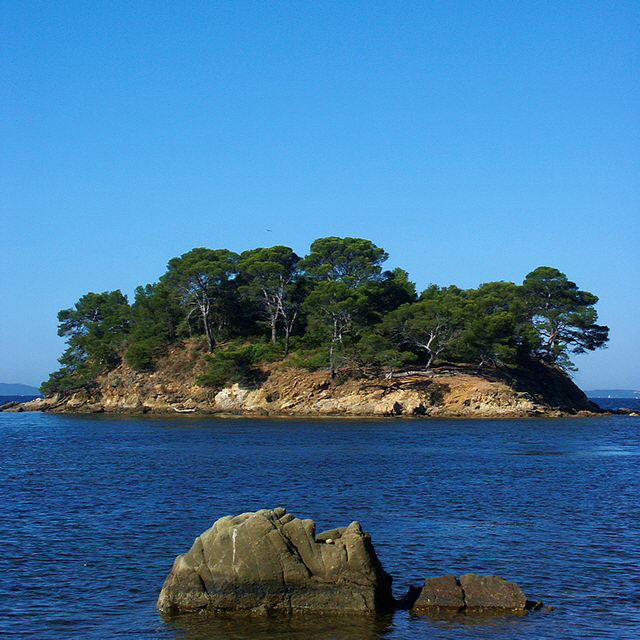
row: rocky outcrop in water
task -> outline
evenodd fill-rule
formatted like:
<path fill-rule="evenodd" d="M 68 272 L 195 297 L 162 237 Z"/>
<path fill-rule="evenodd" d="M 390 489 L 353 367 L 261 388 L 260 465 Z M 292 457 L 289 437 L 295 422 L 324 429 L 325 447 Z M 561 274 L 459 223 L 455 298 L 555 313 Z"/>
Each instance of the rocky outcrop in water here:
<path fill-rule="evenodd" d="M 517 584 L 493 575 L 464 574 L 458 579 L 452 575 L 427 578 L 421 588 L 411 587 L 404 599 L 395 602 L 391 590 L 391 577 L 383 570 L 368 535 L 357 522 L 317 534 L 313 520 L 302 520 L 279 508 L 222 517 L 197 538 L 189 551 L 177 557 L 159 595 L 157 607 L 162 613 L 170 615 L 198 612 L 215 616 L 320 613 L 348 615 L 387 612 L 395 608 L 409 609 L 416 614 L 487 613 L 521 613 L 542 607 L 542 602 L 530 602 Z"/>
<path fill-rule="evenodd" d="M 416 612 L 449 611 L 453 612 L 468 611 L 504 610 L 516 612 L 522 612 L 532 607 L 525 595 L 517 584 L 493 575 L 479 575 L 470 573 L 461 576 L 459 580 L 453 575 L 447 575 L 428 578 L 420 590 L 414 589 L 408 597 L 412 600 L 411 609 Z"/>
<path fill-rule="evenodd" d="M 213 526 L 198 537 L 189 551 L 177 557 L 166 579 L 157 602 L 158 609 L 164 613 L 175 614 L 197 611 L 218 615 L 242 614 L 251 615 L 278 613 L 328 613 L 351 614 L 374 613 L 392 609 L 391 577 L 382 570 L 368 535 L 357 522 L 316 535 L 314 521 L 298 519 L 281 507 L 220 518 Z"/>

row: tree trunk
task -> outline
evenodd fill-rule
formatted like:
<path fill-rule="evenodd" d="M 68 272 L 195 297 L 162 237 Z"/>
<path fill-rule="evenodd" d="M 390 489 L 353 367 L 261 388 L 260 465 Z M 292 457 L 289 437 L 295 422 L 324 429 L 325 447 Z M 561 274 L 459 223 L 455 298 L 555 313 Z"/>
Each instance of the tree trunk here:
<path fill-rule="evenodd" d="M 284 348 L 284 357 L 288 356 L 289 348 L 289 344 L 290 338 L 295 320 L 297 316 L 297 312 L 294 312 L 292 317 L 290 321 L 286 315 L 283 307 L 281 313 L 283 320 L 285 333 Z"/>
<path fill-rule="evenodd" d="M 207 299 L 199 303 L 200 310 L 208 346 L 208 352 L 212 354 L 214 347 L 214 341 L 209 320 L 209 315 L 210 307 Z"/>
<path fill-rule="evenodd" d="M 206 318 L 203 318 L 208 347 L 208 353 L 212 353 L 214 349 L 214 341 L 209 323 Z"/>
<path fill-rule="evenodd" d="M 330 375 L 332 380 L 336 377 L 335 365 L 334 352 L 334 342 L 333 340 L 330 342 L 329 353 Z"/>

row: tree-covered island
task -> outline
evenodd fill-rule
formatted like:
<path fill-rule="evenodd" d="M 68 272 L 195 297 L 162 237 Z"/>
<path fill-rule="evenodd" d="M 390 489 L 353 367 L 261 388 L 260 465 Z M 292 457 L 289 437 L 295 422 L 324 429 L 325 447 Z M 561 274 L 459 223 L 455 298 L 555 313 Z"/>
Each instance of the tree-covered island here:
<path fill-rule="evenodd" d="M 59 335 L 65 337 L 68 346 L 59 360 L 61 365 L 40 388 L 47 397 L 93 386 L 98 377 L 123 364 L 136 371 L 152 373 L 173 346 L 186 344 L 195 358 L 206 362 L 194 382 L 217 391 L 232 383 L 256 384 L 266 367 L 287 367 L 313 371 L 326 370 L 331 379 L 387 377 L 406 370 L 425 372 L 443 365 L 464 364 L 480 372 L 500 371 L 506 374 L 536 369 L 542 363 L 556 370 L 571 370 L 571 355 L 603 347 L 608 339 L 608 327 L 597 324 L 596 295 L 583 291 L 556 268 L 541 266 L 529 273 L 521 284 L 501 281 L 485 283 L 474 289 L 432 285 L 418 294 L 404 269 L 382 270 L 388 254 L 367 239 L 327 237 L 315 240 L 304 258 L 285 246 L 251 249 L 239 254 L 223 249 L 196 248 L 169 261 L 167 270 L 156 283 L 138 287 L 132 304 L 119 290 L 84 294 L 73 307 L 59 311 Z"/>

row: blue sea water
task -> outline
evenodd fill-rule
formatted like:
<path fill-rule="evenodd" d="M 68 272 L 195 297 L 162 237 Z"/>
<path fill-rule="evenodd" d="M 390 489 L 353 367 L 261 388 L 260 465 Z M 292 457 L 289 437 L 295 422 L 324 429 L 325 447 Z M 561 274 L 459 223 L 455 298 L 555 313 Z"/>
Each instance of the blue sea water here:
<path fill-rule="evenodd" d="M 605 398 L 590 398 L 590 400 L 602 408 L 610 410 L 613 409 L 627 408 L 629 409 L 640 410 L 640 397 L 626 398 L 615 398 L 607 397 Z"/>
<path fill-rule="evenodd" d="M 494 640 L 637 639 L 640 635 L 640 418 L 625 416 L 553 419 L 224 420 L 190 416 L 146 417 L 72 416 L 36 413 L 0 413 L 0 535 L 3 563 L 0 573 L 0 638 L 199 640 L 413 640 L 490 638 Z M 429 618 L 402 611 L 380 619 L 319 617 L 307 619 L 206 620 L 198 618 L 161 619 L 154 602 L 175 555 L 187 551 L 195 537 L 222 515 L 280 505 L 301 517 L 314 518 L 319 531 L 359 520 L 370 533 L 385 569 L 393 575 L 396 597 L 429 576 L 470 572 L 496 574 L 519 583 L 529 598 L 555 606 L 526 616 Z"/>
<path fill-rule="evenodd" d="M 41 397 L 37 395 L 0 395 L 0 406 L 6 403 L 15 401 L 20 402 L 27 402 L 36 398 Z"/>

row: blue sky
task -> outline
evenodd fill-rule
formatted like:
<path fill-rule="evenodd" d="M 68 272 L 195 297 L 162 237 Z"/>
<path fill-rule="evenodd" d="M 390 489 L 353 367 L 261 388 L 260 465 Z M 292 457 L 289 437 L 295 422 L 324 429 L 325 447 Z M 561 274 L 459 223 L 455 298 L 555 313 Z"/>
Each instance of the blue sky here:
<path fill-rule="evenodd" d="M 559 268 L 581 287 L 599 295 L 600 321 L 612 328 L 609 348 L 578 358 L 580 386 L 640 388 L 638 222 L 640 218 L 640 5 L 636 2 L 540 1 L 308 2 L 25 2 L 3 3 L 1 25 L 1 137 L 2 283 L 0 380 L 38 385 L 55 368 L 64 344 L 56 335 L 56 314 L 87 292 L 120 289 L 130 295 L 136 285 L 156 281 L 169 259 L 198 246 L 236 250 L 284 243 L 303 255 L 314 238 L 330 235 L 367 237 L 390 252 L 389 266 L 405 267 L 421 289 L 432 283 L 471 287 L 490 280 L 519 281 L 540 264 Z"/>

